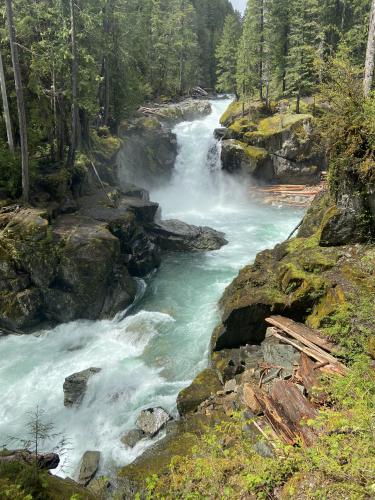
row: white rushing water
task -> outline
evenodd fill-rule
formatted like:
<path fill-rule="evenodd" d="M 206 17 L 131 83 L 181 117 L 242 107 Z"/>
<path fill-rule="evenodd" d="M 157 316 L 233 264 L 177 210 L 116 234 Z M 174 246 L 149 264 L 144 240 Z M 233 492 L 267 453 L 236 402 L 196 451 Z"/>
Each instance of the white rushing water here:
<path fill-rule="evenodd" d="M 213 101 L 213 114 L 203 119 L 180 124 L 175 128 L 180 149 L 174 178 L 170 185 L 152 194 L 153 199 L 161 203 L 164 218 L 178 218 L 191 223 L 210 226 L 226 233 L 229 244 L 221 250 L 204 254 L 170 254 L 164 257 L 162 267 L 149 282 L 145 293 L 126 318 L 121 315 L 110 321 L 78 321 L 30 336 L 0 338 L 0 446 L 8 442 L 8 435 L 24 437 L 28 413 L 39 405 L 54 424 L 55 430 L 67 436 L 70 442 L 67 467 L 61 474 L 75 476 L 82 454 L 87 450 L 100 450 L 102 454 L 102 470 L 108 472 L 112 467 L 129 463 L 151 442 L 142 442 L 133 450 L 125 449 L 119 438 L 134 426 L 136 418 L 142 409 L 160 405 L 175 415 L 176 395 L 206 366 L 210 335 L 219 318 L 217 303 L 223 291 L 240 269 L 254 258 L 257 252 L 284 239 L 301 217 L 301 210 L 260 206 L 251 201 L 244 180 L 225 176 L 218 167 L 218 154 L 212 132 L 219 124 L 219 117 L 230 101 Z M 63 408 L 63 388 L 64 377 L 90 367 L 97 367 L 103 370 L 91 379 L 82 406 L 74 409 Z"/>

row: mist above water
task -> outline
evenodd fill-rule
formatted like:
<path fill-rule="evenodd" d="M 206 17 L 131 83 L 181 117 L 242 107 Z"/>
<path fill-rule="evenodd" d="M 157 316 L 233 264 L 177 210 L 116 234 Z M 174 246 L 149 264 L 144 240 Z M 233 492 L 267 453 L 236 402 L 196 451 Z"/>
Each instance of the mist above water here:
<path fill-rule="evenodd" d="M 217 304 L 222 293 L 241 267 L 250 262 L 258 252 L 284 239 L 302 216 L 301 210 L 260 206 L 252 202 L 244 180 L 226 176 L 220 169 L 218 144 L 213 138 L 213 130 L 219 126 L 219 118 L 229 101 L 212 101 L 213 113 L 204 119 L 178 124 L 175 129 L 180 150 L 172 183 L 151 195 L 162 204 L 164 218 L 178 218 L 191 223 L 210 226 L 225 233 L 230 244 L 218 251 L 194 254 L 169 254 L 164 256 L 161 268 L 148 282 L 146 288 L 128 316 L 121 314 L 111 321 L 78 321 L 30 336 L 0 338 L 0 381 L 1 393 L 0 418 L 0 445 L 8 443 L 8 435 L 24 437 L 27 414 L 39 405 L 54 424 L 55 430 L 69 437 L 71 445 L 66 469 L 58 474 L 75 477 L 83 453 L 88 450 L 102 451 L 101 471 L 109 474 L 114 467 L 129 463 L 152 442 L 144 441 L 131 451 L 122 444 L 119 438 L 134 426 L 139 412 L 146 407 L 161 406 L 176 416 L 176 399 L 178 392 L 189 384 L 196 374 L 207 366 L 209 342 L 212 330 L 219 320 Z M 90 367 L 103 369 L 90 380 L 85 398 L 80 408 L 70 409 L 63 407 L 63 384 L 65 377 Z"/>

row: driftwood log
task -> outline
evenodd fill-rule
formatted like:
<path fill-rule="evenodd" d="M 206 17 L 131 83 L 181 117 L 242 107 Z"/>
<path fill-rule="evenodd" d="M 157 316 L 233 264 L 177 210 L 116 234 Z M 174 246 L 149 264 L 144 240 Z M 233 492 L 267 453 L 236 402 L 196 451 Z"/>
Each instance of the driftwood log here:
<path fill-rule="evenodd" d="M 306 424 L 305 420 L 314 419 L 317 415 L 317 411 L 295 384 L 289 381 L 281 380 L 276 380 L 273 386 L 271 394 L 267 394 L 261 391 L 256 391 L 256 398 L 267 420 L 276 434 L 288 444 L 294 445 L 302 441 L 303 444 L 309 445 L 316 439 L 316 434 L 314 430 Z"/>

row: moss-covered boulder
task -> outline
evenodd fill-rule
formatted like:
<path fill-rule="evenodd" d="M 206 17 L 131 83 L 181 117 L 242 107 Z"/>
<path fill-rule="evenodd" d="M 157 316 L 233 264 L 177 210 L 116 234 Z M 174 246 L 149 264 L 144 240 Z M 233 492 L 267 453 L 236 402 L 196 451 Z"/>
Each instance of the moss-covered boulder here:
<path fill-rule="evenodd" d="M 177 399 L 177 407 L 181 416 L 195 411 L 201 403 L 207 399 L 212 395 L 215 395 L 222 387 L 216 371 L 211 369 L 206 369 L 195 378 L 191 385 L 180 392 Z"/>
<path fill-rule="evenodd" d="M 264 339 L 266 328 L 265 318 L 272 314 L 282 314 L 298 321 L 306 322 L 313 327 L 322 329 L 337 342 L 341 344 L 346 356 L 351 356 L 354 352 L 364 350 L 371 353 L 371 341 L 375 327 L 373 315 L 375 282 L 373 278 L 374 254 L 374 247 L 370 244 L 358 246 L 355 240 L 345 245 L 323 246 L 321 240 L 327 218 L 337 209 L 332 199 L 328 194 L 318 197 L 307 214 L 300 230 L 298 237 L 259 254 L 253 264 L 244 268 L 225 292 L 221 300 L 222 322 L 214 331 L 212 339 L 213 358 L 215 363 L 224 364 L 228 356 L 218 356 L 215 351 L 225 352 L 247 344 L 258 344 Z"/>
<path fill-rule="evenodd" d="M 248 174 L 257 179 L 268 182 L 273 181 L 292 184 L 305 183 L 309 184 L 316 183 L 319 179 L 319 174 L 325 165 L 325 156 L 315 136 L 312 114 L 296 114 L 288 110 L 283 110 L 278 106 L 268 109 L 259 103 L 250 102 L 248 103 L 232 103 L 222 118 L 222 123 L 226 125 L 232 139 L 223 141 L 222 158 L 223 168 L 231 173 L 239 171 Z"/>

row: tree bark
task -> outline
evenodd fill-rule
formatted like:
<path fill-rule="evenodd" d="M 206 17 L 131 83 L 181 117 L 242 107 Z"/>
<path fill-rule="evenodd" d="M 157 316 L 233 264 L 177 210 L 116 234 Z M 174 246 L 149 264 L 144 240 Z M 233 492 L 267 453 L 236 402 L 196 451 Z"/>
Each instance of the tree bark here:
<path fill-rule="evenodd" d="M 0 82 L 3 105 L 4 117 L 6 127 L 7 137 L 9 148 L 12 154 L 14 154 L 14 142 L 11 121 L 7 93 L 5 76 L 4 71 L 1 53 L 0 54 Z"/>
<path fill-rule="evenodd" d="M 78 93 L 78 67 L 77 54 L 76 31 L 76 24 L 75 5 L 74 0 L 70 0 L 69 4 L 70 6 L 71 35 L 71 37 L 72 75 L 72 100 L 71 133 L 71 141 L 69 155 L 69 163 L 72 167 L 73 163 L 74 165 L 78 141 L 78 105 L 77 101 Z"/>
<path fill-rule="evenodd" d="M 259 50 L 260 48 L 259 65 L 259 86 L 260 100 L 263 101 L 263 72 L 264 60 L 263 62 L 264 54 L 264 0 L 261 0 L 260 9 L 260 30 L 261 34 L 260 45 Z"/>
<path fill-rule="evenodd" d="M 27 128 L 27 124 L 21 74 L 19 61 L 18 48 L 16 41 L 16 36 L 13 15 L 13 9 L 12 0 L 6 0 L 7 17 L 8 23 L 9 37 L 11 49 L 12 61 L 14 74 L 17 102 L 21 148 L 22 170 L 22 186 L 23 198 L 26 203 L 29 201 L 29 166 L 28 151 Z"/>
<path fill-rule="evenodd" d="M 367 47 L 365 67 L 365 73 L 363 85 L 364 85 L 364 94 L 366 98 L 370 93 L 372 85 L 374 73 L 375 45 L 375 0 L 372 0 L 369 25 L 368 43 Z"/>

